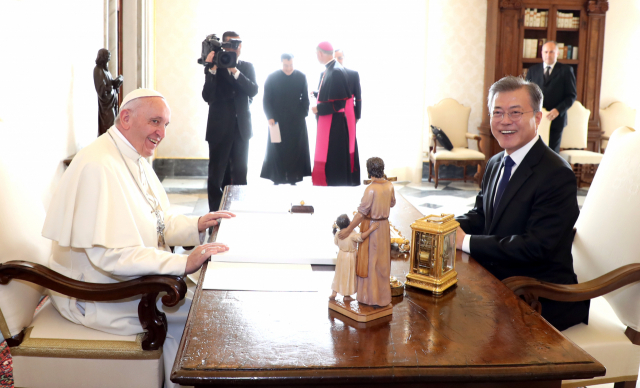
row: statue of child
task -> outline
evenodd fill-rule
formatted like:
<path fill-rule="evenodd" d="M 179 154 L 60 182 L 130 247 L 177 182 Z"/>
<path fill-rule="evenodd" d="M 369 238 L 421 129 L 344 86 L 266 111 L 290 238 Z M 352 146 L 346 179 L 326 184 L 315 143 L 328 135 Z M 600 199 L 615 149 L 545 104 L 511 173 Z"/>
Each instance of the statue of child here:
<path fill-rule="evenodd" d="M 367 231 L 361 234 L 353 231 L 346 238 L 342 240 L 338 238 L 337 230 L 345 228 L 350 225 L 350 219 L 346 214 L 342 214 L 337 219 L 333 227 L 334 242 L 340 249 L 338 255 L 334 279 L 331 287 L 333 291 L 329 298 L 333 300 L 338 293 L 344 296 L 344 301 L 352 300 L 351 295 L 355 294 L 357 289 L 356 276 L 356 259 L 358 244 L 366 240 L 371 233 L 380 226 L 377 222 L 373 223 Z"/>

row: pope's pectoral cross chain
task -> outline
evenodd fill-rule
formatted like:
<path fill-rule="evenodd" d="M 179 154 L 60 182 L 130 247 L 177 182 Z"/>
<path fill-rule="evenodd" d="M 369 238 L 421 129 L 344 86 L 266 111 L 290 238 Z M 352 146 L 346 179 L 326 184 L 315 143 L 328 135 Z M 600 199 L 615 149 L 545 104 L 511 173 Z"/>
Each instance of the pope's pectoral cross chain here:
<path fill-rule="evenodd" d="M 152 211 L 155 215 L 157 220 L 158 245 L 160 247 L 164 246 L 165 244 L 165 234 L 164 236 L 165 226 L 162 212 L 159 208 L 159 207 Z"/>

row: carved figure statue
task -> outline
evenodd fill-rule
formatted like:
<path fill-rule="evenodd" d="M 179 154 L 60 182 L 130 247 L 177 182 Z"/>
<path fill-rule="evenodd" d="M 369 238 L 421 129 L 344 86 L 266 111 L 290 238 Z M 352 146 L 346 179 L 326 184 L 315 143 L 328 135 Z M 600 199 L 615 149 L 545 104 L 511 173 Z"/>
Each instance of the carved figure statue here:
<path fill-rule="evenodd" d="M 106 132 L 113 124 L 119 110 L 118 103 L 118 90 L 123 82 L 123 76 L 121 75 L 114 79 L 106 66 L 111 56 L 109 50 L 105 49 L 100 49 L 95 60 L 96 65 L 93 74 L 95 88 L 98 96 L 99 110 L 99 126 L 98 137 Z"/>
<path fill-rule="evenodd" d="M 391 303 L 391 294 L 389 282 L 391 265 L 390 248 L 390 228 L 388 219 L 390 212 L 390 208 L 394 206 L 396 202 L 392 183 L 384 179 L 384 163 L 382 159 L 374 157 L 367 160 L 367 170 L 372 183 L 366 188 L 357 213 L 349 226 L 341 230 L 338 235 L 341 240 L 348 237 L 359 223 L 361 233 L 365 233 L 372 228 L 375 221 L 380 227 L 372 232 L 367 242 L 359 244 L 356 267 L 357 283 L 357 302 L 369 305 L 385 306 Z"/>
<path fill-rule="evenodd" d="M 333 291 L 329 298 L 334 300 L 338 293 L 343 295 L 345 301 L 352 300 L 351 295 L 356 293 L 357 282 L 356 275 L 356 259 L 358 247 L 358 243 L 361 243 L 368 238 L 371 233 L 379 227 L 378 223 L 373 224 L 365 233 L 359 233 L 352 231 L 345 239 L 340 239 L 336 233 L 338 229 L 343 229 L 348 227 L 350 223 L 349 217 L 344 213 L 337 218 L 333 229 L 334 237 L 334 242 L 340 249 L 338 254 L 334 278 L 331 287 Z"/>

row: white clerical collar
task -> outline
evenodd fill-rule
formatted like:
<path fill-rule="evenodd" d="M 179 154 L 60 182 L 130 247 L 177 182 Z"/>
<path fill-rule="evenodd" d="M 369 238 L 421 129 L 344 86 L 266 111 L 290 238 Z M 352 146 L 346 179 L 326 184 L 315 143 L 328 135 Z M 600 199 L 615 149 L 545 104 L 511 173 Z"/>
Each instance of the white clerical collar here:
<path fill-rule="evenodd" d="M 129 149 L 121 149 L 121 150 L 124 154 L 132 159 L 136 160 L 142 156 L 138 153 L 138 152 L 132 145 L 117 128 L 114 124 L 110 129 L 111 130 L 112 129 L 113 131 L 122 142 L 127 145 Z"/>
<path fill-rule="evenodd" d="M 325 66 L 329 66 L 331 63 L 332 62 L 336 61 L 335 60 L 335 58 L 333 58 L 325 64 Z"/>
<path fill-rule="evenodd" d="M 508 154 L 506 149 L 504 157 L 509 156 L 514 161 L 516 165 L 520 165 L 522 161 L 540 137 L 538 134 L 532 140 L 511 154 Z"/>

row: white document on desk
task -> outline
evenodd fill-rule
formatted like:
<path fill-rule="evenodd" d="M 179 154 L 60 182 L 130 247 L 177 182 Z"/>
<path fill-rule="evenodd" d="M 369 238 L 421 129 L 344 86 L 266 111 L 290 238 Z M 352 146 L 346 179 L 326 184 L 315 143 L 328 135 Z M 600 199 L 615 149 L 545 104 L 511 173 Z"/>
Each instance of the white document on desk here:
<path fill-rule="evenodd" d="M 270 136 L 272 144 L 273 143 L 280 143 L 281 141 L 281 135 L 279 125 L 278 121 L 277 123 L 276 121 L 274 125 L 269 125 Z"/>
<path fill-rule="evenodd" d="M 258 213 L 239 213 L 236 217 L 222 220 L 216 240 L 229 246 L 229 250 L 223 254 L 210 256 L 212 261 L 236 262 L 240 263 L 313 264 L 336 265 L 338 248 L 334 243 L 334 236 L 332 232 L 332 226 L 337 215 L 331 214 L 322 214 Z"/>
<path fill-rule="evenodd" d="M 240 263 L 210 262 L 202 285 L 203 289 L 238 291 L 274 291 L 297 292 L 314 292 L 328 287 L 318 283 L 324 278 L 316 276 L 309 265 L 273 264 Z"/>

